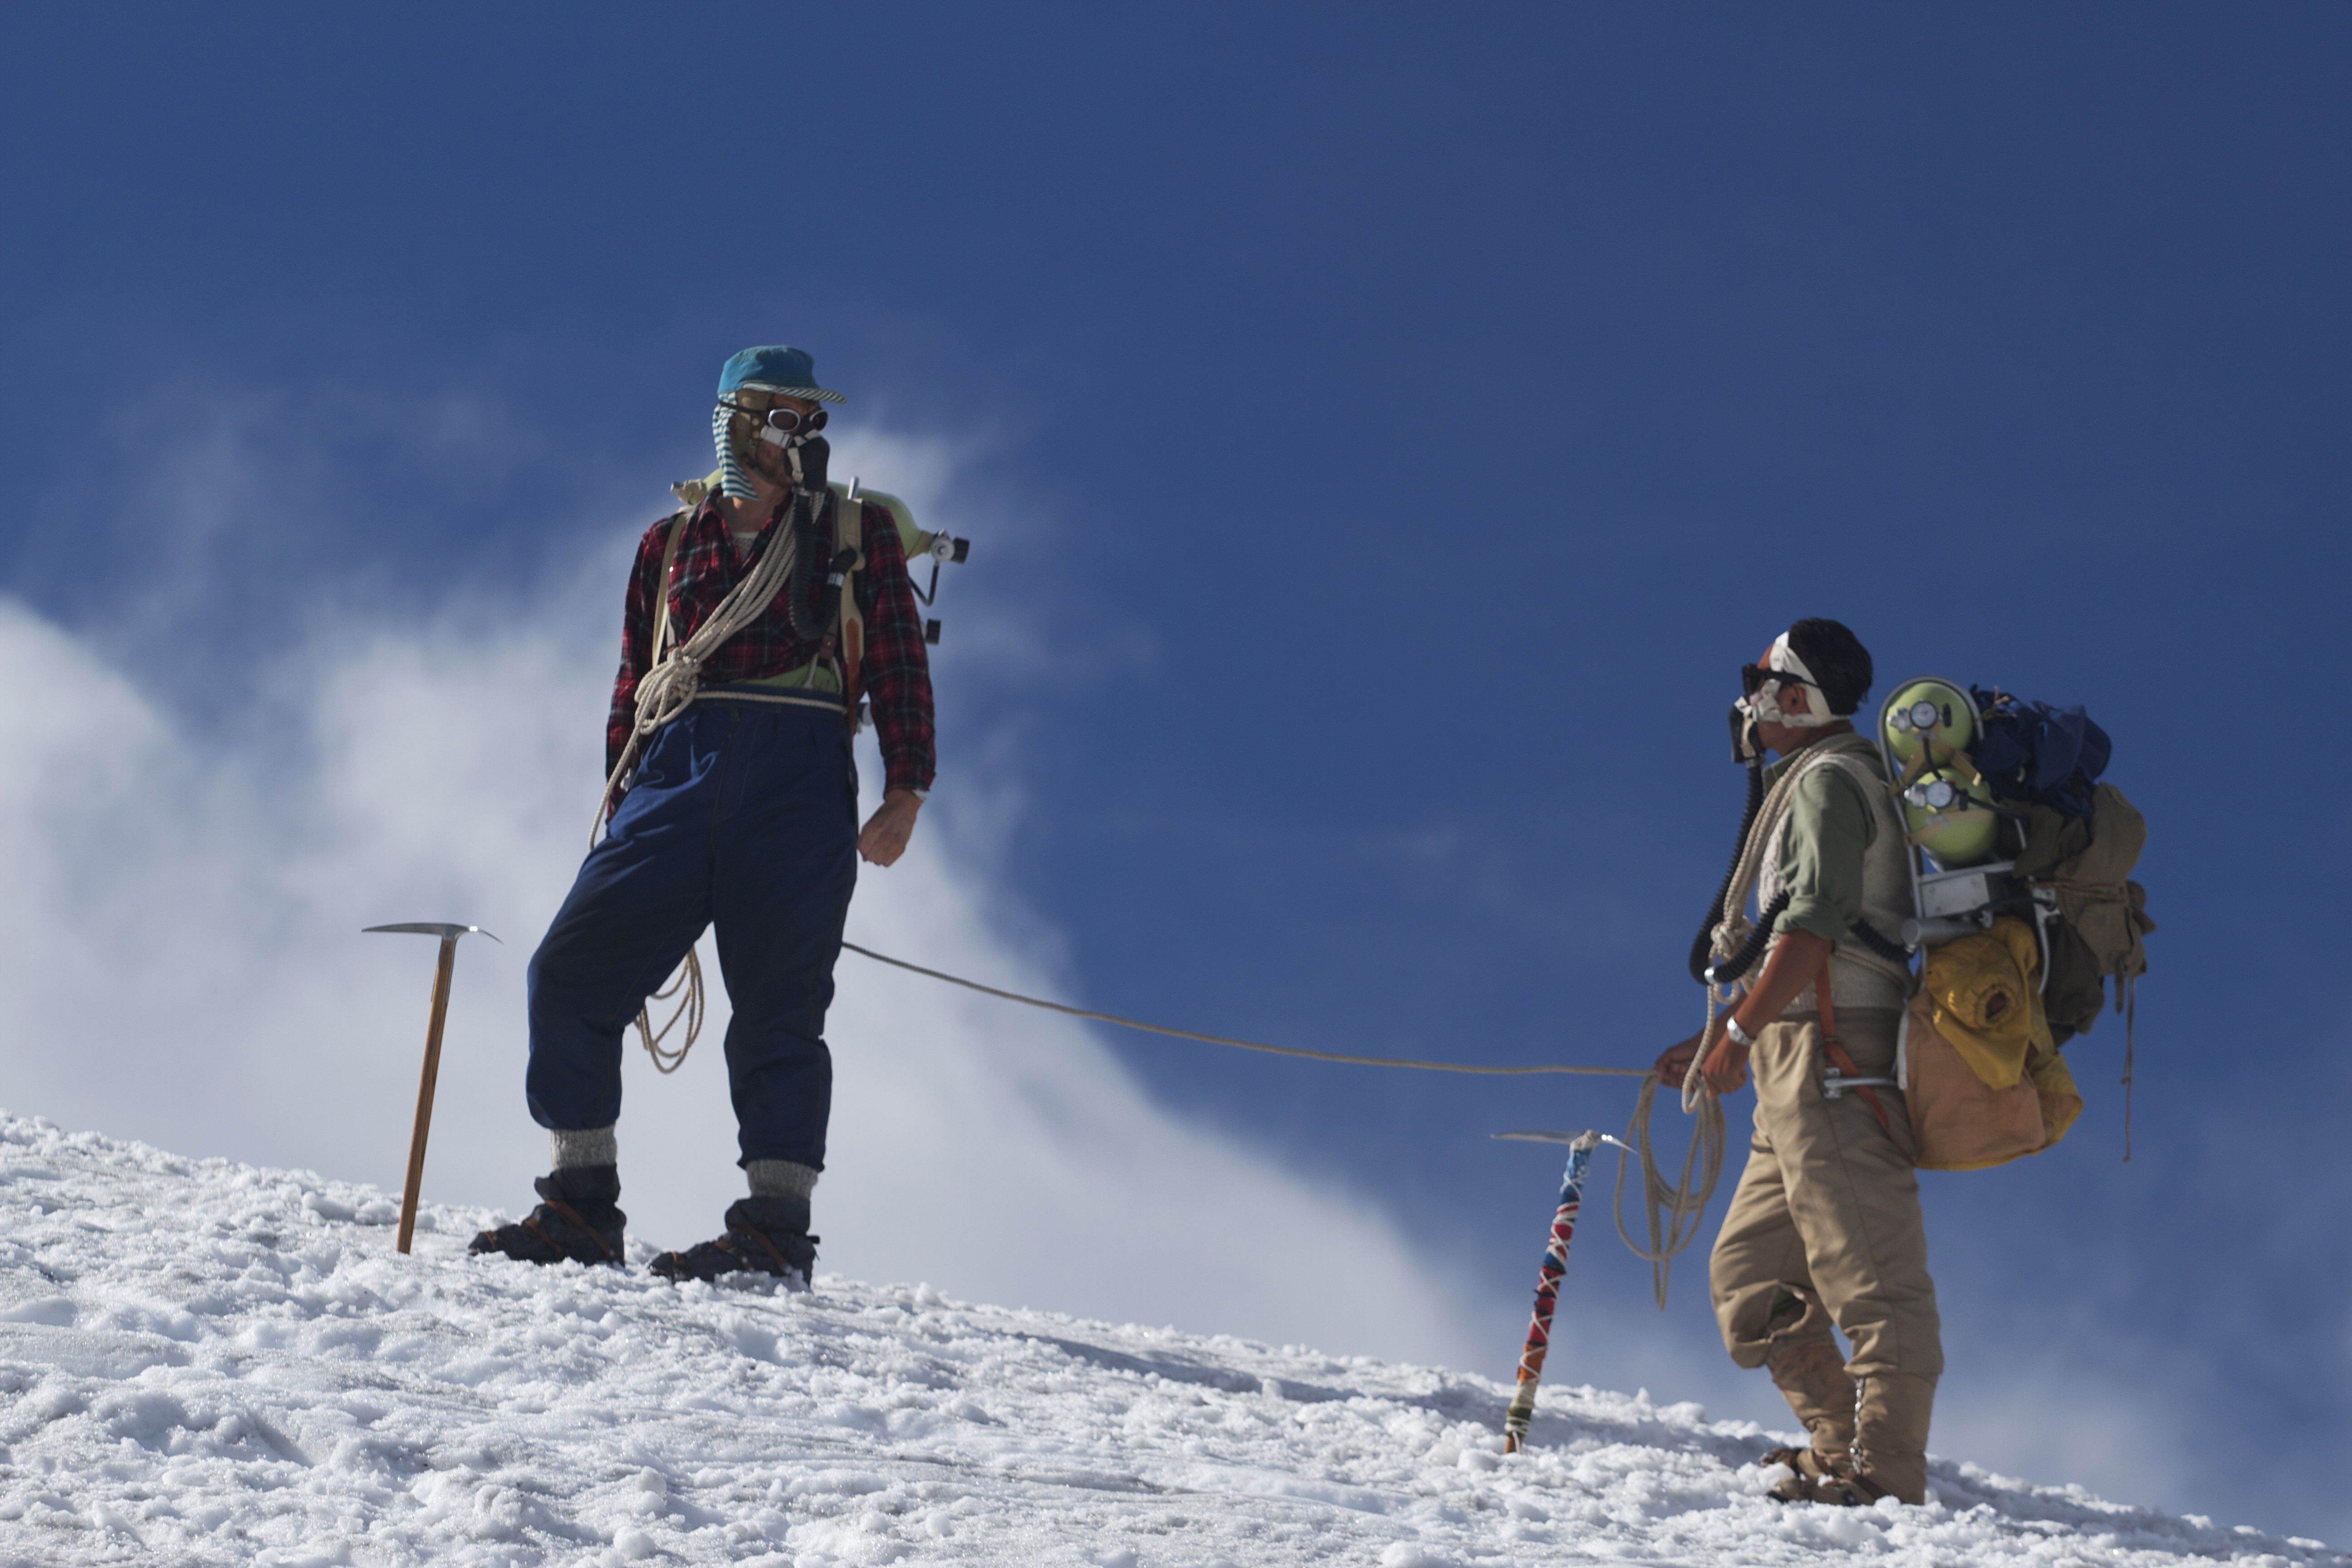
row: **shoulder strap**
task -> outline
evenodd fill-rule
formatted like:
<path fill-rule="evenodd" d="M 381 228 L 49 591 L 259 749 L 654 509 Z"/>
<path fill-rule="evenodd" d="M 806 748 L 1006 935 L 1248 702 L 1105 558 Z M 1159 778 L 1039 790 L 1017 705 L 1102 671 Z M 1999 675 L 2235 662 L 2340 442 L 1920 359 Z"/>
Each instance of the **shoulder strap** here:
<path fill-rule="evenodd" d="M 836 495 L 835 537 L 836 549 L 849 548 L 856 554 L 842 581 L 839 625 L 843 655 L 842 682 L 845 705 L 855 726 L 862 690 L 863 619 L 855 595 L 856 575 L 866 566 L 865 516 L 865 503 Z"/>
<path fill-rule="evenodd" d="M 1844 773 L 1860 790 L 1868 808 L 1883 827 L 1891 820 L 1895 821 L 1898 833 L 1902 831 L 1899 818 L 1895 818 L 1894 803 L 1896 792 L 1889 786 L 1878 769 L 1872 765 L 1874 752 L 1860 748 L 1842 748 L 1837 751 L 1824 753 L 1814 765 L 1833 768 Z"/>
<path fill-rule="evenodd" d="M 667 538 L 656 591 L 658 595 L 652 637 L 652 659 L 658 664 L 667 650 L 667 641 L 673 630 L 669 617 L 670 579 L 683 531 L 694 509 L 688 506 L 674 514 Z"/>

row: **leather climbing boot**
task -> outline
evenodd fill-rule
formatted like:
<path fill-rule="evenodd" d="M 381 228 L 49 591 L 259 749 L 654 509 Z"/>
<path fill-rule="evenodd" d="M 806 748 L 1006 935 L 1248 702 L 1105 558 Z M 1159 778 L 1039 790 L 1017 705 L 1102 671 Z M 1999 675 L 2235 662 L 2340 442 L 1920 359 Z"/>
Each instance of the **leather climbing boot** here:
<path fill-rule="evenodd" d="M 1853 1479 L 1871 1495 L 1853 1500 L 1862 1502 L 1874 1501 L 1878 1496 L 1891 1495 L 1906 1504 L 1925 1503 L 1927 1479 L 1926 1447 L 1936 1386 L 1933 1380 L 1899 1373 L 1875 1373 L 1860 1380 L 1853 1451 Z M 1841 1500 L 1818 1495 L 1817 1500 Z"/>
<path fill-rule="evenodd" d="M 1812 1500 L 1821 1483 L 1849 1470 L 1855 1415 L 1855 1384 L 1847 1373 L 1834 1340 L 1824 1337 L 1776 1342 L 1767 1354 L 1766 1368 L 1809 1437 L 1808 1448 L 1775 1448 L 1759 1458 L 1759 1466 L 1787 1465 L 1793 1474 L 1771 1487 L 1769 1495 L 1781 1501 Z"/>
<path fill-rule="evenodd" d="M 1843 1467 L 1850 1464 L 1850 1459 L 1841 1459 L 1836 1467 L 1825 1463 L 1813 1448 L 1775 1447 L 1758 1459 L 1759 1467 L 1787 1466 L 1792 1473 L 1769 1488 L 1767 1495 L 1782 1502 L 1813 1500 L 1821 1495 L 1820 1488 L 1837 1482 Z"/>
<path fill-rule="evenodd" d="M 788 1289 L 807 1289 L 819 1238 L 809 1235 L 810 1204 L 806 1195 L 754 1196 L 736 1201 L 725 1213 L 726 1234 L 681 1252 L 665 1252 L 651 1261 L 651 1271 L 668 1279 L 712 1281 L 724 1275 L 748 1272 L 782 1278 Z"/>
<path fill-rule="evenodd" d="M 622 1265 L 625 1214 L 616 1206 L 620 1185 L 614 1165 L 564 1167 L 533 1182 L 542 1202 L 521 1221 L 478 1233 L 467 1249 L 474 1255 L 494 1254 L 542 1265 L 572 1260 L 583 1264 Z"/>

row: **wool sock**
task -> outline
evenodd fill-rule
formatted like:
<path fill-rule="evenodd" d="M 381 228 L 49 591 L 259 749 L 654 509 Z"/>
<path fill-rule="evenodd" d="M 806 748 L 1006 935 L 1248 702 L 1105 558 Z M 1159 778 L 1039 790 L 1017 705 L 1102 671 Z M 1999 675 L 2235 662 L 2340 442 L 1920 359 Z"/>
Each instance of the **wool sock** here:
<path fill-rule="evenodd" d="M 756 1197 L 795 1197 L 808 1199 L 821 1173 L 814 1168 L 793 1162 L 779 1160 L 751 1160 L 743 1163 L 751 1194 Z"/>
<path fill-rule="evenodd" d="M 553 1170 L 592 1166 L 617 1166 L 616 1126 L 608 1125 L 601 1128 L 572 1130 L 551 1130 L 551 1164 Z"/>

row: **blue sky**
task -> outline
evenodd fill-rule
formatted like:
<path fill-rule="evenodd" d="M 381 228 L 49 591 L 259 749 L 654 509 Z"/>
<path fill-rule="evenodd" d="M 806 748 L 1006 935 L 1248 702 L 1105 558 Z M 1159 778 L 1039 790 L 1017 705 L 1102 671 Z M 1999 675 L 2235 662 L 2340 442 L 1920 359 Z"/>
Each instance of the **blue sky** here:
<path fill-rule="evenodd" d="M 2328 705 L 2346 570 L 2349 19 L 2323 6 L 1639 7 L 956 8 L 182 9 L 87 5 L 0 20 L 1 588 L 222 755 L 277 756 L 254 684 L 299 685 L 289 627 L 332 647 L 336 614 L 454 647 L 531 604 L 578 603 L 601 651 L 627 543 L 707 458 L 707 397 L 720 359 L 752 341 L 807 346 L 874 454 L 920 453 L 945 520 L 978 542 L 942 598 L 940 800 L 924 825 L 1070 997 L 1205 1029 L 1368 1054 L 1643 1063 L 1699 1016 L 1681 956 L 1736 826 L 1740 779 L 1721 755 L 1729 669 L 1798 615 L 1845 619 L 1892 679 L 1928 669 L 2091 707 L 2153 832 L 2141 876 L 2160 924 L 2138 1025 L 2137 1160 L 2123 1166 L 2114 1020 L 2071 1051 L 2094 1103 L 2066 1146 L 2021 1168 L 1929 1182 L 1930 1234 L 1953 1351 L 1937 1447 L 2138 1499 L 2343 1539 L 2352 1351 L 2340 1122 L 2352 1080 L 2333 982 L 2346 830 L 2330 794 L 2347 752 Z M 1161 1106 L 1379 1209 L 1507 1372 L 1556 1173 L 1550 1157 L 1484 1139 L 1501 1126 L 1621 1124 L 1622 1086 L 1419 1079 L 1107 1039 Z M 1658 1325 L 1638 1263 L 1590 1232 L 1571 1265 L 1564 1375 L 1779 1420 L 1769 1392 L 1721 1368 L 1694 1253 Z M 261 1158 L 157 1108 L 101 1129 Z M 560 870 L 518 891 L 509 939 L 527 948 L 562 891 Z M 576 680 L 581 811 L 594 798 L 595 668 Z M 921 961 L 919 921 L 858 930 Z M 86 753 L 19 758 L 70 781 Z"/>

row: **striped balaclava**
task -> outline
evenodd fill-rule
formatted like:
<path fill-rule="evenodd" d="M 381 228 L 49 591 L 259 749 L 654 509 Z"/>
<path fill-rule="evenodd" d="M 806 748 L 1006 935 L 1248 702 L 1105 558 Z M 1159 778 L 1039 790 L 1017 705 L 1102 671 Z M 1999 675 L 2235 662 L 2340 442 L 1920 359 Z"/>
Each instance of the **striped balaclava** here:
<path fill-rule="evenodd" d="M 758 496 L 745 471 L 743 458 L 730 437 L 737 410 L 728 406 L 737 391 L 758 391 L 839 405 L 845 401 L 842 395 L 816 384 L 812 356 L 802 350 L 782 345 L 749 348 L 731 356 L 721 370 L 712 423 L 713 438 L 720 468 L 722 493 L 740 500 L 754 500 Z M 763 425 L 753 426 L 749 438 L 772 441 L 792 455 L 796 476 L 801 470 L 797 449 L 813 438 L 807 431 L 790 437 Z"/>

